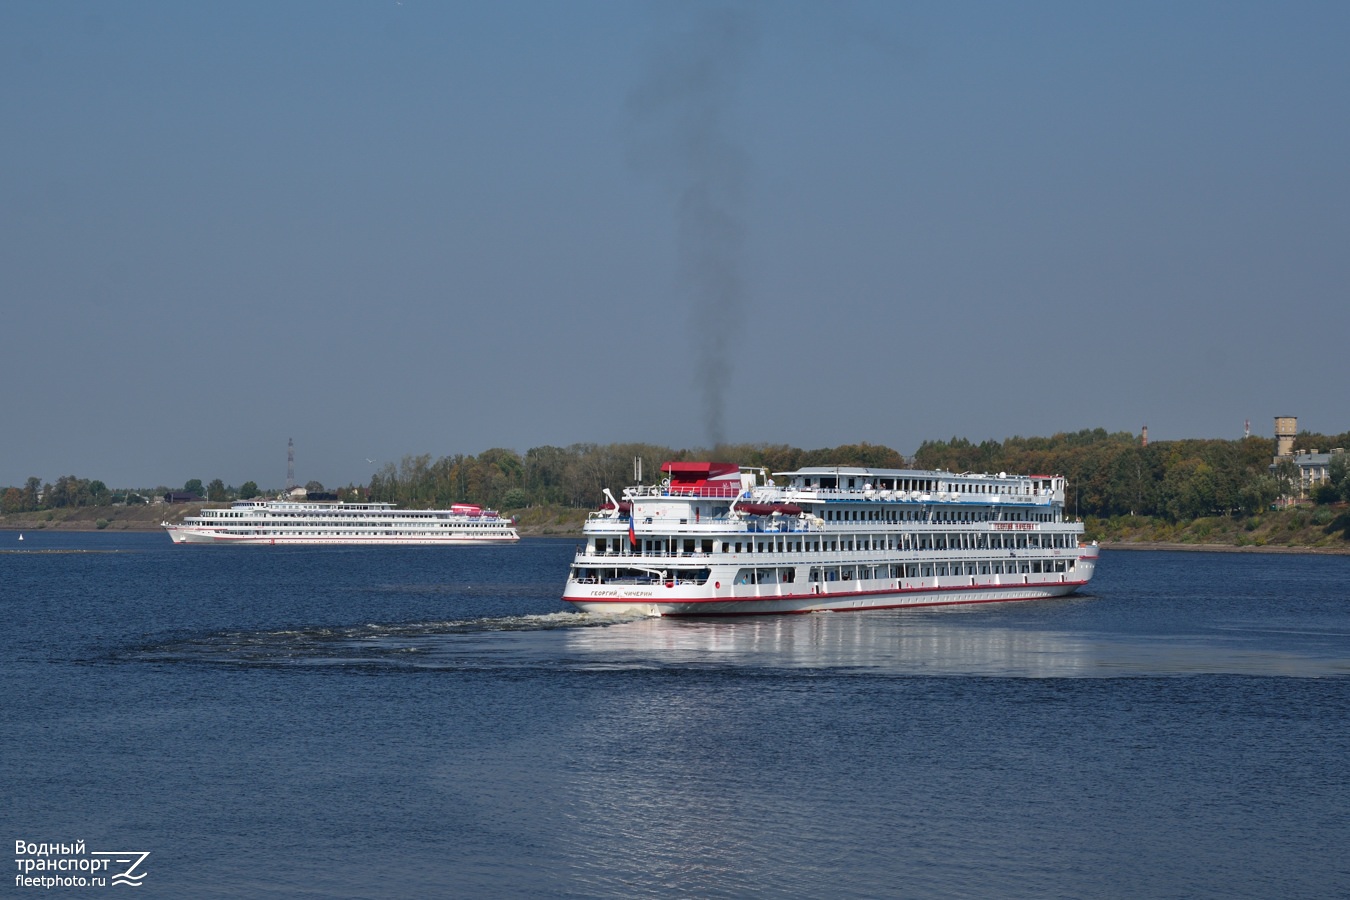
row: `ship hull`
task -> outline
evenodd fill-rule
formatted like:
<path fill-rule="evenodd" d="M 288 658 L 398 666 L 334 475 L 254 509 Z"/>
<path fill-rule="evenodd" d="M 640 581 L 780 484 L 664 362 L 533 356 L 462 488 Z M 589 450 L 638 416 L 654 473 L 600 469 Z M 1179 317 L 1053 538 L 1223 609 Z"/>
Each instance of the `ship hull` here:
<path fill-rule="evenodd" d="M 589 590 L 572 584 L 562 599 L 582 611 L 606 614 L 635 614 L 657 616 L 724 616 L 769 615 L 820 612 L 844 612 L 1012 602 L 1060 597 L 1075 593 L 1087 584 L 1087 578 L 1073 581 L 997 585 L 909 586 L 846 592 L 766 595 L 756 596 L 697 596 L 661 585 L 639 588 L 597 587 Z"/>
<path fill-rule="evenodd" d="M 307 546 L 363 546 L 378 545 L 423 546 L 509 544 L 519 541 L 517 536 L 447 536 L 425 537 L 403 535 L 395 536 L 366 535 L 346 536 L 232 535 L 168 527 L 167 530 L 174 544 L 244 545 Z"/>

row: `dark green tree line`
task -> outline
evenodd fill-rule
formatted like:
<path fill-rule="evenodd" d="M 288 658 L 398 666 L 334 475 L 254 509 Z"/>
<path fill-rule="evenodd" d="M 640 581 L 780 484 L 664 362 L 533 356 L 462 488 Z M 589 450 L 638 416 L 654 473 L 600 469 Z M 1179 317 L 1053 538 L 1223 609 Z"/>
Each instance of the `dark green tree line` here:
<path fill-rule="evenodd" d="M 1252 437 L 1241 440 L 1186 440 L 1152 443 L 1144 448 L 1134 435 L 1098 429 L 1044 438 L 1016 438 L 974 446 L 963 439 L 923 443 L 916 456 L 918 466 L 962 471 L 1003 471 L 1042 474 L 1061 473 L 1069 479 L 1067 506 L 1083 515 L 1105 517 L 1132 515 L 1156 516 L 1176 521 L 1210 516 L 1260 512 L 1281 494 L 1280 476 L 1269 471 L 1275 448 L 1272 439 Z"/>
<path fill-rule="evenodd" d="M 1144 447 L 1133 434 L 1095 429 L 1044 437 L 1017 437 L 975 444 L 964 438 L 924 442 L 910 461 L 892 448 L 864 443 L 809 450 L 783 445 L 757 444 L 725 445 L 714 450 L 680 449 L 645 443 L 591 444 L 534 447 L 523 455 L 496 447 L 476 455 L 457 454 L 436 459 L 428 454 L 406 456 L 399 464 L 386 464 L 364 488 L 353 486 L 336 491 L 344 499 L 367 498 L 413 508 L 445 507 L 461 502 L 512 510 L 535 506 L 592 508 L 601 504 L 605 487 L 615 491 L 633 482 L 635 457 L 642 459 L 644 482 L 658 481 L 660 463 L 670 460 L 710 459 L 766 469 L 769 473 L 816 465 L 941 469 L 956 472 L 998 472 L 1064 475 L 1068 480 L 1067 509 L 1081 517 L 1150 516 L 1176 521 L 1216 515 L 1251 514 L 1265 509 L 1298 477 L 1292 462 L 1271 468 L 1274 440 L 1254 437 L 1238 440 L 1187 440 L 1156 442 Z M 0 488 L 0 511 L 10 513 L 68 506 L 102 505 L 116 498 L 101 481 L 65 476 L 50 485 L 31 477 L 23 487 Z M 1333 459 L 1330 483 L 1315 492 L 1320 503 L 1350 500 L 1350 459 Z M 1296 449 L 1324 449 L 1350 444 L 1350 433 L 1329 436 L 1303 432 L 1296 438 Z M 215 478 L 204 491 L 213 501 L 258 495 L 254 481 L 236 491 Z M 202 491 L 201 481 L 193 478 L 186 487 Z"/>

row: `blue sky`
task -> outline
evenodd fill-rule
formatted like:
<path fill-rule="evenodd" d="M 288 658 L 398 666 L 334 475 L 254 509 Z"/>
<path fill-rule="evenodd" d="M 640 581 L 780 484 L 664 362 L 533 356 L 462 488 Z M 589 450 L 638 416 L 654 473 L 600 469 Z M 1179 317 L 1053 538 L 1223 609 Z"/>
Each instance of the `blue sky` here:
<path fill-rule="evenodd" d="M 294 438 L 298 480 L 364 484 L 379 465 L 410 455 L 627 440 L 704 447 L 716 439 L 818 447 L 866 441 L 912 453 L 925 438 L 999 439 L 1100 427 L 1163 439 L 1271 434 L 1276 414 L 1319 432 L 1350 429 L 1344 367 L 1350 308 L 1350 6 L 1343 3 L 447 3 L 344 2 L 0 4 L 0 111 L 6 130 L 0 178 L 0 373 L 9 399 L 0 436 L 0 485 L 72 474 L 122 486 L 180 485 L 189 478 L 281 485 L 288 438 Z"/>

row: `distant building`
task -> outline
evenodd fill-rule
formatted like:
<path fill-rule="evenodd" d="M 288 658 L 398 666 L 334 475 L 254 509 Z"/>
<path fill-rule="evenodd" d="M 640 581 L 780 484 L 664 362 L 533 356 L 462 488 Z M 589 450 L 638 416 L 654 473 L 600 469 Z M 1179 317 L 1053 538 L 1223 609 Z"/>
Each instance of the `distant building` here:
<path fill-rule="evenodd" d="M 182 503 L 197 503 L 204 502 L 203 498 L 195 494 L 189 492 L 175 491 L 171 491 L 164 494 L 164 501 L 171 504 Z"/>
<path fill-rule="evenodd" d="M 1275 421 L 1276 451 L 1276 460 L 1292 455 L 1294 442 L 1297 432 L 1297 417 L 1291 416 L 1276 416 Z"/>
<path fill-rule="evenodd" d="M 1320 452 L 1315 449 L 1294 454 L 1285 458 L 1290 460 L 1297 466 L 1299 475 L 1297 499 L 1306 499 L 1316 487 L 1329 480 L 1329 470 L 1332 459 L 1336 456 L 1344 453 L 1343 448 L 1336 448 L 1326 452 Z"/>
<path fill-rule="evenodd" d="M 1287 504 L 1308 498 L 1315 488 L 1330 480 L 1330 465 L 1333 458 L 1344 453 L 1344 448 L 1335 448 L 1327 452 L 1320 452 L 1316 449 L 1299 452 L 1293 450 L 1294 439 L 1297 433 L 1297 417 L 1281 416 L 1275 418 L 1277 453 L 1269 468 L 1275 475 L 1281 464 L 1287 462 L 1296 466 L 1297 476 L 1295 483 L 1290 485 L 1292 490 L 1281 499 Z"/>

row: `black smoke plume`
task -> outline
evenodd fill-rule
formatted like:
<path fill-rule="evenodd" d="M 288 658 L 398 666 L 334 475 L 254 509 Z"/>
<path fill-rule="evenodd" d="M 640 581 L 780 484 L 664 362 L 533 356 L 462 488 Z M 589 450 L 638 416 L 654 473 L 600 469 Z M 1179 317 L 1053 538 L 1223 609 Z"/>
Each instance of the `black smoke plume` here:
<path fill-rule="evenodd" d="M 745 316 L 743 208 L 748 165 L 745 155 L 734 139 L 735 123 L 730 121 L 735 93 L 757 34 L 747 13 L 726 8 L 703 12 L 687 31 L 671 35 L 657 54 L 646 79 L 629 97 L 628 111 L 633 133 L 629 158 L 638 170 L 657 177 L 672 190 L 676 221 L 679 292 L 688 302 L 696 386 L 700 394 L 707 439 L 713 448 L 725 443 L 726 410 L 733 374 L 733 353 Z"/>

